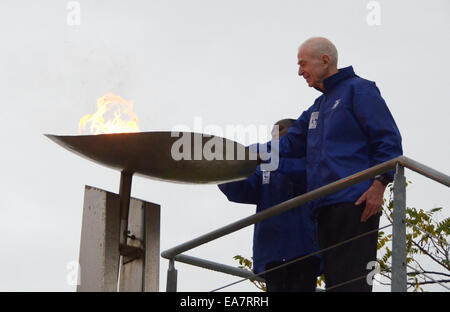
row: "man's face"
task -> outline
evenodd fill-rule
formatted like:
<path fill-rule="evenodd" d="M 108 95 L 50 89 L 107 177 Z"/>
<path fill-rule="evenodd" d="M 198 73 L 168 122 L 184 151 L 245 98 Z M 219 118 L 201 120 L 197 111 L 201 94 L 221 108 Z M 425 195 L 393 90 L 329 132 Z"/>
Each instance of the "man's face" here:
<path fill-rule="evenodd" d="M 315 87 L 321 89 L 323 88 L 323 81 L 327 73 L 327 67 L 319 56 L 312 54 L 310 50 L 306 47 L 302 46 L 299 51 L 298 56 L 297 54 L 298 60 L 299 70 L 298 74 L 304 77 L 309 87 Z"/>

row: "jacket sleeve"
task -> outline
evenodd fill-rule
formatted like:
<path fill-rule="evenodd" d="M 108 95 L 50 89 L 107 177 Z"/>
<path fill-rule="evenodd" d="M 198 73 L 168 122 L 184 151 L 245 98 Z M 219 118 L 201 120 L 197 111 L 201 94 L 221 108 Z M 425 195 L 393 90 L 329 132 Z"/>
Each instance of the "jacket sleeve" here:
<path fill-rule="evenodd" d="M 376 85 L 372 82 L 371 84 L 355 91 L 353 102 L 353 112 L 360 126 L 367 137 L 369 142 L 369 152 L 374 165 L 390 160 L 398 156 L 402 155 L 402 151 L 401 136 L 396 124 L 389 110 Z M 384 174 L 392 181 L 394 176 L 394 170 Z"/>
<path fill-rule="evenodd" d="M 304 111 L 296 121 L 289 128 L 288 132 L 280 138 L 279 143 L 279 157 L 297 158 L 306 156 L 306 142 L 309 120 L 309 111 Z"/>
<path fill-rule="evenodd" d="M 305 158 L 279 158 L 278 171 L 282 173 L 287 176 L 294 183 L 298 184 L 306 189 L 306 162 Z"/>
<path fill-rule="evenodd" d="M 218 186 L 221 191 L 225 194 L 229 201 L 238 203 L 251 204 L 258 204 L 259 200 L 259 176 L 256 172 L 245 180 L 220 184 Z"/>
<path fill-rule="evenodd" d="M 279 144 L 278 149 L 279 157 L 295 158 L 304 157 L 306 156 L 306 145 L 307 134 L 309 122 L 309 111 L 304 111 L 296 121 L 289 128 L 288 132 L 284 135 L 278 140 Z M 272 152 L 272 146 L 271 141 L 264 144 L 259 144 L 250 145 L 250 150 L 255 153 L 262 151 L 270 153 Z"/>

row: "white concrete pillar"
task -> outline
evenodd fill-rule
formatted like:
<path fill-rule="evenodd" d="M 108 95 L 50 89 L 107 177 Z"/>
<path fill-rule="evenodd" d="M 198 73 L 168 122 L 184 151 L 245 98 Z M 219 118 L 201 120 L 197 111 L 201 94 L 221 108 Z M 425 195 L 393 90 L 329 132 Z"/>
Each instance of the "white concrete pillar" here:
<path fill-rule="evenodd" d="M 127 245 L 143 249 L 142 257 L 134 260 L 125 256 L 120 258 L 119 252 L 120 228 L 120 204 L 119 195 L 86 185 L 85 190 L 79 260 L 79 283 L 76 291 L 117 291 L 119 283 L 119 291 L 159 291 L 160 227 L 160 206 L 137 199 L 131 198 L 129 210 L 128 229 L 134 238 L 127 238 Z M 118 284 L 119 272 L 119 261 L 122 258 L 120 269 L 120 281 Z"/>
<path fill-rule="evenodd" d="M 89 186 L 85 186 L 84 202 L 79 259 L 80 264 L 78 273 L 80 276 L 77 291 L 117 291 L 119 248 L 119 227 L 120 223 L 119 206 L 119 198 L 117 194 L 112 193 Z"/>

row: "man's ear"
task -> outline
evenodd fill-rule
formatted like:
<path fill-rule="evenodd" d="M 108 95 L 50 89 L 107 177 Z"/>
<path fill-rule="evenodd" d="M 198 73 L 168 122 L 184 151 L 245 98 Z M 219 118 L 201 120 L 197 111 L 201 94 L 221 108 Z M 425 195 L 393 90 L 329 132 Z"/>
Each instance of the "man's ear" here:
<path fill-rule="evenodd" d="M 327 54 L 323 54 L 321 58 L 322 60 L 323 65 L 329 66 L 330 64 L 331 59 L 330 58 Z"/>

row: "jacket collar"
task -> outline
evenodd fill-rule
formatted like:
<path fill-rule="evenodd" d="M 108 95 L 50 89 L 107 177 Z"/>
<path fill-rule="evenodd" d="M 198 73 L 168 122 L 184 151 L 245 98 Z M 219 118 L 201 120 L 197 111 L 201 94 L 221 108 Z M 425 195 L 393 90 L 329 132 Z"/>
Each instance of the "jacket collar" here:
<path fill-rule="evenodd" d="M 323 83 L 324 87 L 324 91 L 321 90 L 317 88 L 316 89 L 324 93 L 328 93 L 338 84 L 342 81 L 352 77 L 356 76 L 355 74 L 352 66 L 350 66 L 343 68 L 339 69 L 337 73 L 325 79 L 324 79 Z"/>

